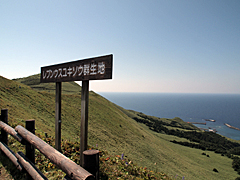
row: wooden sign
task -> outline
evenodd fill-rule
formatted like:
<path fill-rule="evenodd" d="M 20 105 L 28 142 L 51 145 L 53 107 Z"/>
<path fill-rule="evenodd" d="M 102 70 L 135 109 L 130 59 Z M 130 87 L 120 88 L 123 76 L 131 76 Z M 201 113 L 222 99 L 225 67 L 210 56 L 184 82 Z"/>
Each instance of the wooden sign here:
<path fill-rule="evenodd" d="M 83 151 L 87 150 L 88 130 L 88 114 L 89 92 L 89 80 L 95 80 L 112 79 L 113 54 L 97 57 L 81 60 L 60 64 L 53 65 L 51 66 L 41 67 L 41 77 L 40 82 L 43 83 L 56 82 L 56 89 L 55 112 L 55 148 L 59 151 L 61 151 L 61 96 L 62 82 L 75 81 L 82 81 L 81 102 L 81 120 L 80 149 L 80 165 L 83 166 L 84 160 L 84 156 Z"/>
<path fill-rule="evenodd" d="M 113 54 L 109 55 L 80 60 L 50 66 L 42 67 L 41 68 L 41 77 L 40 82 L 42 83 L 57 82 L 78 81 L 93 80 L 112 79 L 112 68 Z"/>

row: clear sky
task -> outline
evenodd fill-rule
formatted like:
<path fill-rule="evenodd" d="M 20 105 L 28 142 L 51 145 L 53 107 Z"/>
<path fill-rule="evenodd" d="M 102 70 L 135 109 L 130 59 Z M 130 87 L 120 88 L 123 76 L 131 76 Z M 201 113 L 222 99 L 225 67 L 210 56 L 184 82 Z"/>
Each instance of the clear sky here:
<path fill-rule="evenodd" d="M 99 92 L 155 92 L 198 93 L 240 93 L 240 0 L 234 0 L 134 0 L 97 0 L 75 1 L 57 0 L 25 1 L 0 0 L 0 75 L 9 79 L 29 76 L 40 72 L 40 67 L 55 64 L 109 54 L 113 54 L 113 80 L 90 81 L 90 89 Z"/>

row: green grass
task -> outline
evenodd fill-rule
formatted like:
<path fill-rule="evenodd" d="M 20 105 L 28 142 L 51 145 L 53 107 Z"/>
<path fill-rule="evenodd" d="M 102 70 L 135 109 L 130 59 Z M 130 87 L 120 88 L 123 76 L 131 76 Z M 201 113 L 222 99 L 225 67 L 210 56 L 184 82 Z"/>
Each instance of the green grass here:
<path fill-rule="evenodd" d="M 14 81 L 30 86 L 33 89 L 39 91 L 45 91 L 51 93 L 55 93 L 55 89 L 56 87 L 55 83 L 40 83 L 40 74 L 35 74 L 37 75 L 28 76 L 30 77 L 14 79 Z M 73 82 L 64 82 L 62 86 L 62 92 L 65 94 L 79 94 L 81 90 L 81 88 L 77 83 Z"/>
<path fill-rule="evenodd" d="M 203 156 L 201 150 L 186 147 L 169 142 L 172 140 L 181 140 L 177 137 L 153 132 L 146 126 L 135 121 L 132 117 L 139 117 L 139 113 L 134 111 L 129 111 L 117 106 L 101 96 L 93 92 L 90 92 L 89 103 L 89 117 L 88 144 L 96 148 L 96 143 L 100 149 L 106 150 L 112 155 L 119 155 L 123 153 L 137 165 L 161 172 L 163 172 L 173 179 L 178 175 L 180 180 L 183 176 L 187 179 L 234 179 L 238 176 L 231 166 L 232 160 L 224 156 L 211 152 L 205 151 L 210 157 Z M 55 136 L 55 98 L 54 83 L 52 86 L 53 90 L 49 90 L 49 85 L 37 83 L 39 75 L 33 75 L 30 79 L 36 78 L 29 83 L 27 79 L 18 79 L 13 81 L 0 77 L 0 108 L 5 108 L 9 109 L 9 121 L 15 124 L 20 124 L 24 126 L 24 121 L 28 119 L 36 119 L 36 132 L 41 133 L 47 132 L 50 136 Z M 62 102 L 62 140 L 79 141 L 81 112 L 81 97 L 80 93 L 81 89 L 76 83 L 63 83 L 63 89 Z M 196 127 L 185 122 L 178 118 L 172 119 L 161 118 L 161 120 L 170 123 L 175 120 L 179 125 L 179 129 L 188 127 L 196 130 Z M 48 87 L 44 90 L 36 87 L 44 86 Z M 219 173 L 213 172 L 213 168 L 217 169 Z M 23 84 L 20 81 L 33 87 L 33 88 Z M 155 117 L 148 117 L 159 119 Z"/>

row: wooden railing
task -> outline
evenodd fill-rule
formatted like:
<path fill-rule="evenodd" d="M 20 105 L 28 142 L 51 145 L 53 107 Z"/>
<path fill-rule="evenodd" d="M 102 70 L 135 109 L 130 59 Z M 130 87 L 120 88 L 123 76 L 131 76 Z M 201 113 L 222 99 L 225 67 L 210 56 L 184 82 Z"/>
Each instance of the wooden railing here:
<path fill-rule="evenodd" d="M 1 122 L 0 120 L 1 135 L 0 148 L 19 170 L 21 171 L 25 169 L 27 173 L 27 179 L 41 180 L 45 180 L 47 179 L 39 169 L 35 165 L 35 147 L 47 158 L 51 160 L 50 161 L 61 169 L 67 174 L 64 178 L 66 180 L 72 179 L 81 180 L 91 180 L 98 179 L 99 167 L 99 162 L 95 162 L 94 166 L 91 162 L 89 168 L 89 162 L 92 161 L 86 162 L 94 155 L 93 159 L 98 159 L 99 153 L 96 149 L 94 152 L 90 150 L 84 153 L 89 156 L 86 160 L 85 164 L 88 170 L 86 170 L 69 159 L 61 153 L 48 144 L 38 137 L 34 135 L 35 133 L 35 120 L 26 120 L 26 129 L 19 125 L 14 129 L 8 125 L 8 109 L 1 109 Z M 25 156 L 21 151 L 15 154 L 8 146 L 8 134 L 15 138 L 18 141 L 25 146 L 26 152 Z M 94 173 L 95 177 L 91 174 L 87 171 Z M 94 171 L 91 170 L 94 169 Z"/>

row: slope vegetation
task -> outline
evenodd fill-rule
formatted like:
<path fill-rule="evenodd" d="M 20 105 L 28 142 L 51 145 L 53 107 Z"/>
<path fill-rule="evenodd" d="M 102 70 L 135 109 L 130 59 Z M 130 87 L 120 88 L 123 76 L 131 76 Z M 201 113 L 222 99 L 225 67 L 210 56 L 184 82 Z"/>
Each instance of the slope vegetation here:
<path fill-rule="evenodd" d="M 196 131 L 196 127 L 188 124 L 178 118 L 172 119 L 165 119 L 148 116 L 131 111 L 126 110 L 116 105 L 94 92 L 90 92 L 89 103 L 89 123 L 88 144 L 106 150 L 111 154 L 123 154 L 132 160 L 138 165 L 166 173 L 169 177 L 182 179 L 183 176 L 186 179 L 233 179 L 237 177 L 237 172 L 232 169 L 232 160 L 219 154 L 209 151 L 203 151 L 210 156 L 202 156 L 203 150 L 186 147 L 170 141 L 188 141 L 187 139 L 167 134 L 163 132 L 156 132 L 150 129 L 147 125 L 135 120 L 138 119 L 154 118 L 158 121 L 164 121 L 170 124 L 175 124 L 176 127 L 164 125 L 170 129 L 175 129 L 187 131 Z M 9 121 L 15 124 L 20 124 L 24 125 L 24 121 L 28 119 L 35 119 L 37 132 L 47 132 L 49 135 L 54 136 L 55 128 L 54 129 L 55 115 L 55 97 L 54 84 L 40 84 L 38 74 L 27 78 L 17 79 L 13 81 L 0 77 L 0 108 L 5 108 L 9 109 Z M 62 140 L 79 140 L 81 112 L 81 97 L 80 93 L 81 89 L 76 83 L 63 83 L 62 108 Z M 213 171 L 214 168 L 218 170 L 218 173 Z"/>

